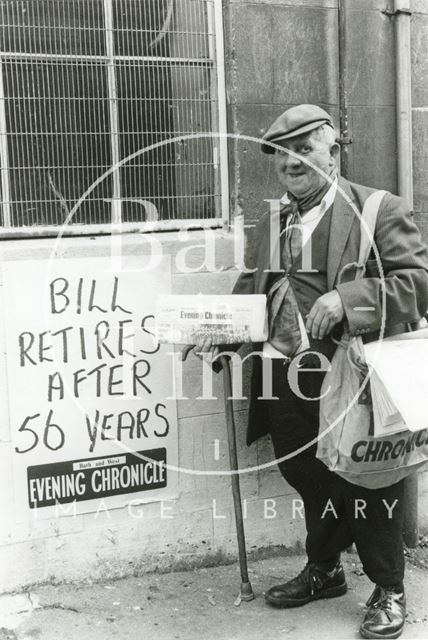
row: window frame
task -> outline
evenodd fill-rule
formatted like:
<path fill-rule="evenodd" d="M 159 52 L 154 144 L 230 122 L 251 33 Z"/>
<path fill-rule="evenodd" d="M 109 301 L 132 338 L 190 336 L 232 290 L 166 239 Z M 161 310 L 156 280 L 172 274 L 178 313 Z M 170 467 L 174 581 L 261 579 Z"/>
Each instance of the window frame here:
<path fill-rule="evenodd" d="M 103 0 L 104 7 L 106 55 L 102 56 L 64 54 L 49 54 L 0 51 L 0 179 L 2 199 L 3 223 L 0 227 L 0 239 L 14 239 L 69 236 L 106 235 L 129 233 L 143 233 L 159 231 L 175 231 L 184 229 L 229 228 L 230 220 L 226 90 L 225 77 L 224 34 L 222 0 L 203 0 L 206 4 L 207 10 L 209 33 L 213 35 L 215 44 L 214 51 L 210 37 L 210 57 L 197 59 L 156 56 L 128 56 L 114 55 L 113 44 L 113 0 Z M 11 226 L 10 171 L 8 156 L 8 140 L 3 71 L 4 61 L 20 59 L 45 60 L 65 60 L 69 59 L 87 61 L 94 60 L 106 62 L 108 81 L 108 104 L 110 123 L 109 135 L 112 157 L 112 167 L 119 161 L 118 124 L 115 68 L 115 62 L 120 60 L 157 61 L 170 61 L 176 64 L 194 64 L 213 69 L 211 90 L 215 97 L 213 118 L 216 126 L 213 136 L 218 142 L 213 148 L 214 155 L 213 164 L 215 185 L 218 185 L 219 195 L 216 199 L 216 216 L 211 218 L 177 219 L 131 222 L 121 222 L 121 192 L 120 171 L 113 171 L 113 191 L 111 201 L 111 222 L 103 224 L 90 223 L 76 224 L 58 225 Z"/>

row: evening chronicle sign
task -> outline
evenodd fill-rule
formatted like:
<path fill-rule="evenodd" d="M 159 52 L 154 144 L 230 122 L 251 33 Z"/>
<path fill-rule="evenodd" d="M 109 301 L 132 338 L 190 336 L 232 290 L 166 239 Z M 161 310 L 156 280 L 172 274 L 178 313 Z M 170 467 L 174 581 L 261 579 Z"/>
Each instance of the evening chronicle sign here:
<path fill-rule="evenodd" d="M 14 491 L 17 517 L 51 517 L 63 513 L 82 513 L 126 505 L 132 500 L 150 501 L 173 498 L 177 496 L 177 421 L 172 379 L 173 365 L 172 347 L 158 345 L 153 335 L 156 297 L 171 290 L 171 270 L 169 258 L 165 256 L 155 269 L 142 271 L 137 259 L 124 257 L 119 269 L 114 269 L 110 258 L 70 259 L 47 261 L 20 261 L 4 263 L 5 306 L 9 407 L 12 445 L 14 457 Z"/>

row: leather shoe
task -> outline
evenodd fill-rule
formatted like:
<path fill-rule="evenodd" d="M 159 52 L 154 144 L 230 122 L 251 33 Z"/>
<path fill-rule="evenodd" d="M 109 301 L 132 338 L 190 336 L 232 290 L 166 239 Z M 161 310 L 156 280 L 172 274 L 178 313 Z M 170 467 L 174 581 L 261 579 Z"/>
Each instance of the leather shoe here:
<path fill-rule="evenodd" d="M 282 608 L 298 607 L 314 600 L 326 598 L 331 598 L 343 595 L 347 590 L 347 586 L 342 565 L 339 561 L 332 571 L 326 572 L 321 570 L 313 563 L 308 563 L 303 570 L 298 576 L 287 582 L 273 587 L 266 592 L 265 597 L 268 604 Z"/>
<path fill-rule="evenodd" d="M 406 601 L 404 590 L 398 590 L 393 587 L 382 587 L 377 585 L 367 603 L 368 609 L 360 629 L 360 634 L 363 638 L 376 639 L 391 639 L 398 638 L 401 634 L 404 626 L 406 613 Z"/>

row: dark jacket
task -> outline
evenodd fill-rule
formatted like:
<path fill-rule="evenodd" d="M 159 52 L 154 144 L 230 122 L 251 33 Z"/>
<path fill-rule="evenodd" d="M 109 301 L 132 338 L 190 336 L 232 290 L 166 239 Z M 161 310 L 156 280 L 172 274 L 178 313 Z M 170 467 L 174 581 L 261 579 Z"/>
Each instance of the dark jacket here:
<path fill-rule="evenodd" d="M 338 283 L 338 275 L 344 266 L 357 261 L 361 236 L 360 219 L 353 207 L 361 212 L 367 197 L 376 190 L 340 179 L 333 207 L 329 238 L 327 262 L 328 290 L 336 288 L 341 296 L 351 335 L 364 335 L 366 339 L 376 339 L 382 324 L 383 296 L 385 301 L 385 336 L 405 331 L 406 323 L 417 322 L 428 310 L 428 255 L 417 228 L 413 221 L 407 204 L 403 199 L 389 193 L 383 198 L 379 211 L 375 233 L 375 241 L 380 257 L 384 274 L 385 294 L 383 294 L 383 280 L 380 276 L 375 255 L 368 261 L 365 277 L 361 280 Z M 270 213 L 263 215 L 256 228 L 253 244 L 255 250 L 246 259 L 246 268 L 255 268 L 254 273 L 241 273 L 233 289 L 234 294 L 267 294 L 271 252 L 270 243 Z M 247 438 L 248 444 L 266 433 L 266 425 L 261 423 L 254 410 L 250 410 Z M 261 376 L 261 358 L 253 357 L 253 378 L 252 389 L 257 388 L 257 378 Z M 261 350 L 262 345 L 253 345 L 253 351 Z"/>

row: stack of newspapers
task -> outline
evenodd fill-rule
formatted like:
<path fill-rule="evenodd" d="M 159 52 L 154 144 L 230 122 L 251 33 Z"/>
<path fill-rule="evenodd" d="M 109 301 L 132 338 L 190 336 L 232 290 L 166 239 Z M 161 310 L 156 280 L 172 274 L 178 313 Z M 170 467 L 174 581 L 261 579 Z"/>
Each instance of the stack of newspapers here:
<path fill-rule="evenodd" d="M 210 337 L 212 345 L 223 345 L 248 342 L 261 342 L 266 340 L 267 336 L 266 309 L 266 295 L 209 295 L 197 294 L 195 295 L 160 295 L 157 300 L 156 306 L 155 327 L 156 337 L 159 343 L 180 344 L 195 344 L 202 339 Z"/>
<path fill-rule="evenodd" d="M 371 374 L 370 385 L 373 407 L 374 435 L 379 437 L 396 433 L 406 430 L 415 431 L 428 428 L 428 327 L 419 331 L 396 335 L 379 342 L 368 343 L 364 345 L 365 358 Z"/>

